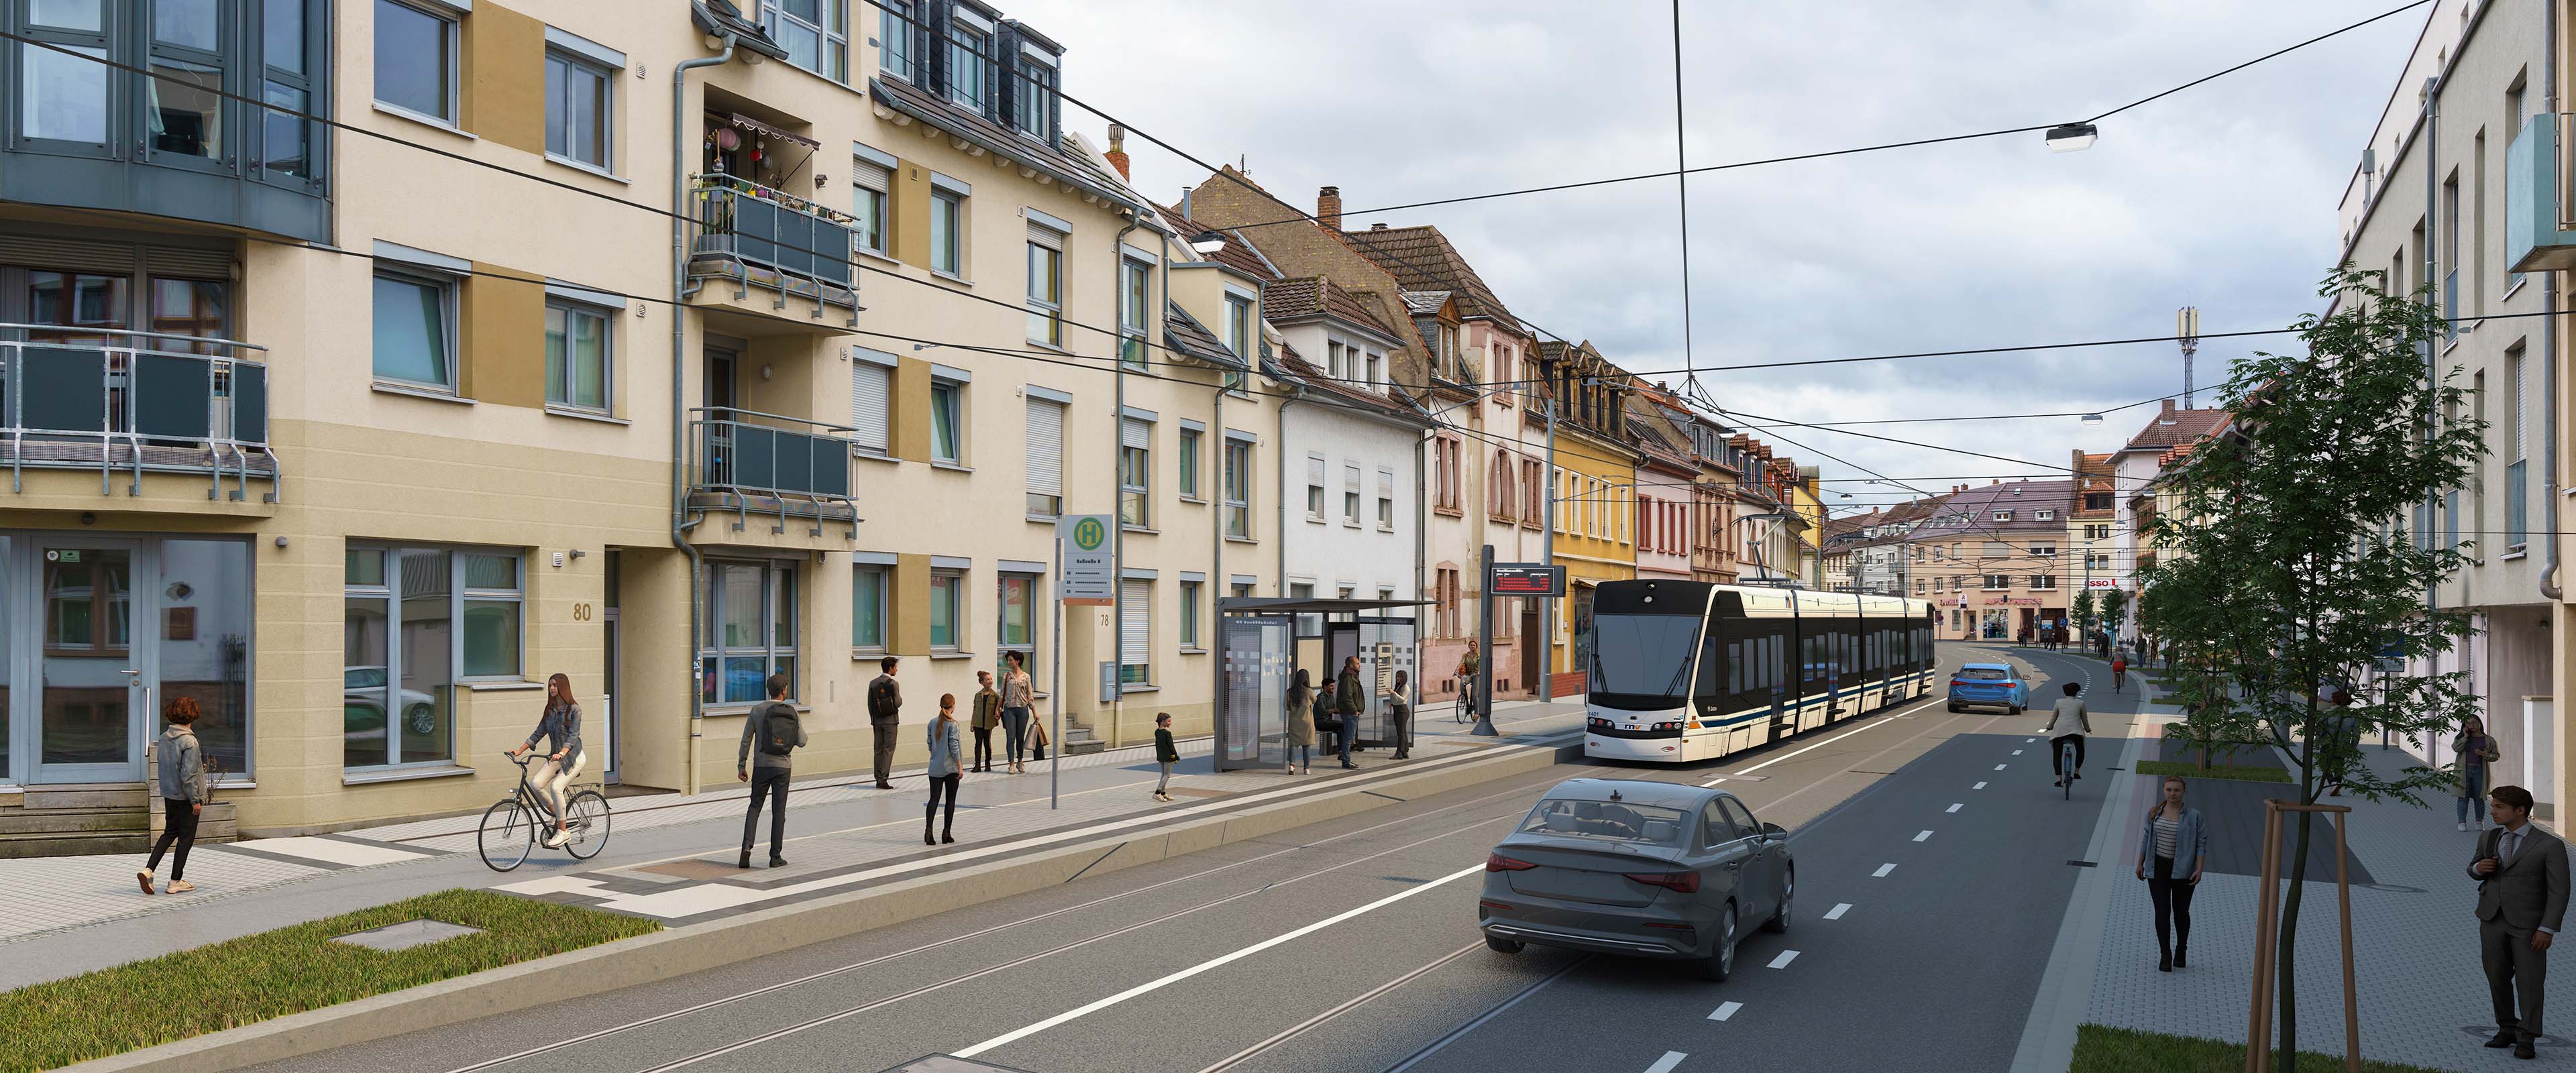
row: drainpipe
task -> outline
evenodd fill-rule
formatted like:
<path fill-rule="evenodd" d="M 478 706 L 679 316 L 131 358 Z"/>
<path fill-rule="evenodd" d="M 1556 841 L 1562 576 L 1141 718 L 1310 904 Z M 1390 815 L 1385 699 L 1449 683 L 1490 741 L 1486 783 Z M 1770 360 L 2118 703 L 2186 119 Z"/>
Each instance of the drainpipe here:
<path fill-rule="evenodd" d="M 1279 445 L 1281 483 L 1278 508 L 1281 539 L 1277 540 L 1276 558 L 1281 596 L 1286 596 L 1287 573 L 1286 539 L 1288 475 L 1286 447 L 1289 443 L 1285 427 L 1286 414 L 1289 407 L 1306 400 L 1306 389 L 1300 384 L 1287 384 L 1276 414 L 1276 425 Z"/>
<path fill-rule="evenodd" d="M 696 627 L 703 613 L 700 601 L 704 562 L 702 554 L 688 541 L 687 532 L 695 523 L 687 520 L 687 466 L 685 439 L 684 370 L 687 366 L 685 346 L 685 297 L 688 219 L 686 154 L 691 143 L 685 136 L 685 89 L 687 73 L 694 68 L 721 66 L 731 61 L 737 44 L 734 34 L 722 35 L 723 50 L 716 55 L 676 63 L 673 73 L 672 195 L 675 215 L 672 223 L 673 277 L 671 360 L 672 541 L 689 558 L 687 642 L 691 656 L 692 675 L 687 692 L 690 708 L 690 731 L 685 789 L 694 796 L 700 789 L 698 768 L 702 744 L 704 708 L 702 688 L 703 668 L 697 662 Z"/>
<path fill-rule="evenodd" d="M 2435 286 L 2438 301 L 2440 273 L 2440 204 L 2438 198 L 2438 100 L 2441 80 L 2438 73 L 2425 81 L 2423 113 L 2427 248 L 2424 263 L 2424 281 Z M 2440 414 L 2434 398 L 2441 381 L 2439 370 L 2440 341 L 2428 340 L 2424 345 L 2428 392 L 2425 415 L 2429 439 L 2440 434 Z M 2441 522 L 2441 493 L 2438 489 L 2428 492 L 2426 523 L 2426 543 L 2438 539 Z M 2427 583 L 2426 604 L 2428 616 L 2439 608 L 2439 579 Z M 2438 671 L 2440 659 L 2437 652 L 2427 655 L 2433 670 Z"/>
<path fill-rule="evenodd" d="M 1417 603 L 1410 609 L 1415 630 L 1414 639 L 1416 658 L 1410 693 L 1406 699 L 1418 708 L 1422 685 L 1430 670 L 1422 656 L 1429 637 L 1426 620 L 1430 617 L 1420 602 L 1424 589 L 1424 572 L 1427 553 L 1427 498 L 1421 494 L 1427 480 L 1425 454 L 1420 448 L 1437 442 L 1428 436 L 1436 429 L 1436 425 L 1422 430 L 1414 456 L 1416 512 L 1416 549 L 1413 572 L 1414 588 L 1409 598 Z M 1425 384 L 1424 398 L 1430 397 Z"/>
<path fill-rule="evenodd" d="M 2562 599 L 2562 588 L 2558 579 L 2560 555 L 2558 467 L 2558 325 L 2556 320 L 2559 276 L 2557 271 L 2544 272 L 2542 329 L 2544 341 L 2544 472 L 2545 558 L 2540 584 L 2541 595 L 2554 603 Z M 2544 46 L 2544 113 L 2556 124 L 2557 3 L 2543 4 L 2545 15 Z"/>
<path fill-rule="evenodd" d="M 1542 562 L 1552 568 L 1559 479 L 1556 467 L 1557 415 L 1556 392 L 1550 384 L 1546 418 L 1547 433 L 1545 506 L 1542 531 Z M 1557 600 L 1543 598 L 1540 603 L 1540 667 L 1538 699 L 1543 703 L 1553 703 L 1553 633 Z M 1570 598 L 1570 583 L 1567 596 L 1558 599 Z"/>
<path fill-rule="evenodd" d="M 1123 598 L 1124 594 L 1123 533 L 1123 482 L 1119 471 L 1123 463 L 1124 395 L 1125 360 L 1122 353 L 1113 359 L 1114 394 L 1112 483 L 1115 524 L 1113 528 L 1113 558 L 1116 586 L 1113 590 L 1113 620 L 1119 653 L 1116 657 L 1121 668 L 1118 687 L 1113 696 L 1110 731 L 1111 747 L 1117 747 L 1123 716 Z M 1112 245 L 1113 276 L 1113 302 L 1117 286 L 1123 281 L 1123 242 L 1126 236 L 1138 227 L 1140 217 L 1130 211 L 1129 222 L 1120 231 Z M 1117 341 L 1123 350 L 1124 339 L 1122 335 Z"/>

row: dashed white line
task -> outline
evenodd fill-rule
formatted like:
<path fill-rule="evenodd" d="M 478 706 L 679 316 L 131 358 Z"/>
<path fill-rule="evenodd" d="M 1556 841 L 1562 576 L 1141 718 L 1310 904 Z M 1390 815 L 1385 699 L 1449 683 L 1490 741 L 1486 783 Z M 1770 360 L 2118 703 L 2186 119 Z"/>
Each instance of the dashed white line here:
<path fill-rule="evenodd" d="M 1798 955 L 1800 951 L 1792 950 L 1784 950 L 1771 961 L 1767 967 L 1771 969 L 1780 969 L 1785 967 L 1793 961 Z"/>
<path fill-rule="evenodd" d="M 1700 784 L 1704 787 L 1713 787 L 1728 780 L 1724 777 L 1720 777 Z"/>
<path fill-rule="evenodd" d="M 2035 742 L 2037 738 L 2026 738 L 2025 741 L 2027 743 Z"/>
<path fill-rule="evenodd" d="M 1688 1056 L 1683 1052 L 1667 1051 L 1661 1058 L 1647 1068 L 1645 1073 L 1668 1073 Z"/>
<path fill-rule="evenodd" d="M 2011 754 L 2015 756 L 2023 755 L 2024 750 L 2013 750 Z"/>
<path fill-rule="evenodd" d="M 1851 903 L 1839 903 L 1823 915 L 1822 920 L 1838 920 L 1852 907 Z"/>
<path fill-rule="evenodd" d="M 1884 863 L 1873 874 L 1873 878 L 1882 878 L 1888 875 L 1897 865 L 1894 863 Z"/>
<path fill-rule="evenodd" d="M 1994 770 L 2001 771 L 2006 770 L 2007 766 L 2006 764 L 1997 764 Z"/>
<path fill-rule="evenodd" d="M 1912 840 L 1915 842 L 1923 842 L 1933 835 L 1933 830 L 1926 829 L 1918 833 Z"/>
<path fill-rule="evenodd" d="M 1816 743 L 1784 755 L 1744 769 L 1732 774 L 1741 775 L 1750 774 L 1761 769 L 1833 743 L 1883 724 L 1875 721 L 1848 732 Z M 1927 699 L 1906 710 L 1909 712 L 1931 702 Z"/>
<path fill-rule="evenodd" d="M 1963 803 L 1952 803 L 1945 811 L 1945 813 L 1956 813 L 1963 807 Z"/>
<path fill-rule="evenodd" d="M 1978 790 L 1982 790 L 1988 785 L 1987 782 L 1981 781 L 1975 784 L 1971 789 Z"/>
<path fill-rule="evenodd" d="M 1727 1021 L 1743 1007 L 1741 1002 L 1729 1001 L 1722 1004 L 1706 1018 L 1713 1021 Z"/>

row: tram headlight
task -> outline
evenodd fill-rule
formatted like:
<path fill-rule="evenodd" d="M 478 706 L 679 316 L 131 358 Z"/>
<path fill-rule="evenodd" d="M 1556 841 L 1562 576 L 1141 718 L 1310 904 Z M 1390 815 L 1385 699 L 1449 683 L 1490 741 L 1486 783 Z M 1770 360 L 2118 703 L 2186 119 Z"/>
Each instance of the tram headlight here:
<path fill-rule="evenodd" d="M 1652 723 L 1651 730 L 1656 731 L 1677 731 L 1682 729 L 1682 723 L 1678 721 Z"/>

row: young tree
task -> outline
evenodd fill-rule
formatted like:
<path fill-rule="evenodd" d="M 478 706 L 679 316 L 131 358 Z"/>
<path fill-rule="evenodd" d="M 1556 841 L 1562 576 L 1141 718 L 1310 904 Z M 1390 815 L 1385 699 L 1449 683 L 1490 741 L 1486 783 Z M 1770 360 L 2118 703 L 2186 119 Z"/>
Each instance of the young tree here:
<path fill-rule="evenodd" d="M 2184 675 L 2181 698 L 2205 740 L 2270 742 L 2289 754 L 2298 771 L 2298 802 L 2312 805 L 2334 783 L 2364 798 L 2418 801 L 2415 791 L 2444 783 L 2445 772 L 2415 765 L 2385 779 L 2362 761 L 2352 743 L 2373 729 L 2409 736 L 2448 729 L 2475 710 L 2462 673 L 2384 676 L 2387 692 L 2337 708 L 2323 683 L 2360 680 L 2361 672 L 2391 640 L 2410 658 L 2448 651 L 2468 633 L 2464 615 L 2426 611 L 2425 592 L 2467 562 L 2466 550 L 2430 539 L 2429 524 L 2410 536 L 2404 521 L 2439 490 L 2459 486 L 2480 448 L 2480 423 L 2442 416 L 2464 410 L 2454 368 L 2428 383 L 2428 360 L 2445 328 L 2426 287 L 2413 296 L 2380 296 L 2378 274 L 2345 267 L 2326 279 L 2319 293 L 2335 300 L 2329 315 L 2299 321 L 2305 355 L 2257 354 L 2236 364 L 2221 393 L 2232 423 L 2196 445 L 2168 473 L 2167 504 L 2142 531 L 2159 550 L 2155 567 L 2142 573 L 2149 627 L 2206 673 Z M 2290 1069 L 2296 1052 L 2296 941 L 2314 812 L 2297 815 L 2276 951 L 2279 1069 Z"/>
<path fill-rule="evenodd" d="M 2111 588 L 2102 593 L 2101 613 L 2108 626 L 2117 634 L 2120 629 L 2127 603 L 2126 592 L 2117 588 Z"/>
<path fill-rule="evenodd" d="M 2075 601 L 2073 609 L 2080 637 L 2089 637 L 2092 632 L 2096 616 L 2096 595 L 2089 589 L 2080 594 Z"/>

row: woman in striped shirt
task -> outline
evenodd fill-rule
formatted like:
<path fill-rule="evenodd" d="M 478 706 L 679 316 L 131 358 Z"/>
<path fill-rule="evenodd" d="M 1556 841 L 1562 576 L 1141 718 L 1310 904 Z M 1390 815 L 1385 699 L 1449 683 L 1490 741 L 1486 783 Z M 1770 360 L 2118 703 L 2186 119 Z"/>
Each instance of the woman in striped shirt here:
<path fill-rule="evenodd" d="M 2189 906 L 2205 863 L 2207 832 L 2202 814 L 2184 803 L 2185 783 L 2181 776 L 2167 776 L 2162 784 L 2163 800 L 2148 813 L 2139 835 L 2137 876 L 2149 884 L 2160 954 L 2159 972 L 2184 966 L 2190 926 Z"/>

